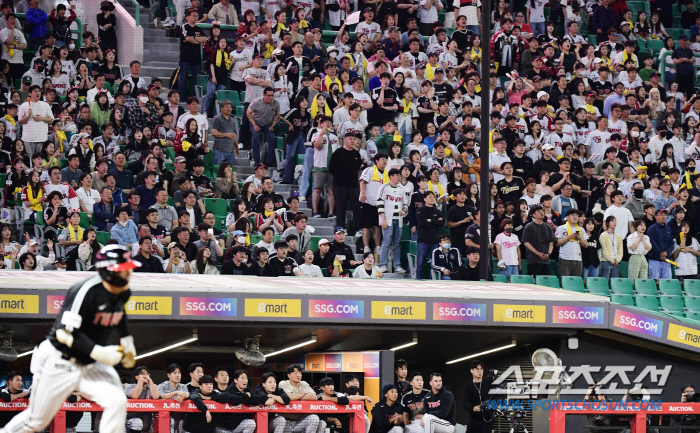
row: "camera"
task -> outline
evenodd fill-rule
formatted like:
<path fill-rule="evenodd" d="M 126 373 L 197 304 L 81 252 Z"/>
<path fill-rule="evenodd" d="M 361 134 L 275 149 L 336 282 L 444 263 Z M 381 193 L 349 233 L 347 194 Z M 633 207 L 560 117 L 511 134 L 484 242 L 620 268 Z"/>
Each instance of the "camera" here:
<path fill-rule="evenodd" d="M 595 415 L 593 418 L 593 424 L 596 426 L 602 427 L 609 426 L 610 424 L 610 419 L 607 415 Z"/>
<path fill-rule="evenodd" d="M 693 392 L 689 392 L 685 394 L 687 403 L 688 402 L 695 403 L 700 402 L 700 393 Z"/>

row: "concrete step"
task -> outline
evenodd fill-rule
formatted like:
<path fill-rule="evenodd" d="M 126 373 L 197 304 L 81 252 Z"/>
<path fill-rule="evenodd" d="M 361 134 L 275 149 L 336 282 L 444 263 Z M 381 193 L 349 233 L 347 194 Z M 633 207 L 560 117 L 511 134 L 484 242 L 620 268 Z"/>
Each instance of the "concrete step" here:
<path fill-rule="evenodd" d="M 152 67 L 169 67 L 175 69 L 179 63 L 179 52 L 155 50 L 150 49 L 146 49 L 144 52 L 144 65 Z M 152 59 L 156 60 L 158 61 L 150 61 Z"/>
<path fill-rule="evenodd" d="M 150 43 L 145 43 L 145 49 L 156 51 L 169 52 L 173 50 L 179 55 L 179 45 L 170 43 L 168 38 L 163 38 L 163 40 L 155 42 Z M 154 60 L 152 59 L 144 58 L 145 61 Z"/>
<path fill-rule="evenodd" d="M 165 37 L 165 31 L 157 29 L 148 29 L 144 31 L 144 39 L 145 47 L 152 50 L 152 44 L 164 44 L 172 46 L 179 46 L 179 40 L 175 38 L 169 38 Z"/>

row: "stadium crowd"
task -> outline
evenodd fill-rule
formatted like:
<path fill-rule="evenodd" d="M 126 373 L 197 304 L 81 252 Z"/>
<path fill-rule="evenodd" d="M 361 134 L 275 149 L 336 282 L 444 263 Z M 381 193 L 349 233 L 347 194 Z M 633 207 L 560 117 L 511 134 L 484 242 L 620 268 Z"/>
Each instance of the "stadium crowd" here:
<path fill-rule="evenodd" d="M 101 241 L 130 246 L 145 272 L 278 276 L 381 278 L 386 272 L 403 273 L 401 239 L 415 241 L 415 273 L 419 280 L 434 270 L 434 278 L 478 280 L 479 257 L 479 202 L 489 200 L 488 244 L 498 273 L 508 276 L 520 273 L 525 259 L 529 275 L 551 274 L 554 259 L 560 276 L 617 276 L 624 261 L 630 278 L 665 278 L 697 275 L 700 178 L 695 166 L 700 157 L 700 97 L 695 93 L 696 65 L 700 65 L 700 16 L 691 0 L 678 3 L 683 30 L 671 28 L 678 14 L 670 2 L 635 3 L 616 0 L 547 2 L 540 0 L 495 3 L 489 23 L 480 22 L 480 0 L 437 0 L 286 2 L 175 1 L 176 18 L 161 21 L 180 37 L 180 62 L 168 92 L 157 77 L 148 83 L 140 75 L 141 62 L 123 59 L 130 73 L 122 75 L 117 59 L 113 3 L 102 2 L 98 36 L 86 31 L 78 48 L 68 28 L 76 13 L 59 2 L 48 15 L 35 0 L 23 0 L 30 29 L 22 29 L 10 3 L 0 5 L 4 115 L 0 122 L 0 171 L 6 172 L 3 222 L 20 224 L 0 226 L 3 268 L 90 270 Z M 480 191 L 480 135 L 489 135 L 489 191 Z M 331 220 L 335 239 L 313 239 L 309 218 Z M 248 150 L 254 173 L 241 182 L 234 171 L 242 149 Z M 482 35 L 490 35 L 490 77 L 480 77 Z M 188 95 L 188 82 L 206 74 L 206 96 Z M 491 94 L 488 125 L 480 124 L 482 90 Z M 234 100 L 213 101 L 219 90 L 236 91 Z M 322 27 L 336 31 L 333 43 L 324 43 Z M 288 198 L 274 190 L 278 184 L 292 184 Z M 275 156 L 277 136 L 283 137 L 283 159 Z M 28 46 L 37 53 L 27 66 L 22 59 Z M 345 243 L 345 235 L 356 236 L 357 251 Z M 359 13 L 359 24 L 346 22 L 353 12 Z M 298 211 L 306 203 L 311 215 Z"/>

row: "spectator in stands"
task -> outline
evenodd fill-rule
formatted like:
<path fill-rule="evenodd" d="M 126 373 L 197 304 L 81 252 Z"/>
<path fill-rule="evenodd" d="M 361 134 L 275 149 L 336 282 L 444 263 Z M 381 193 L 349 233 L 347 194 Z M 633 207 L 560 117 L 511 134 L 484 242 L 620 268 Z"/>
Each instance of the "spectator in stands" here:
<path fill-rule="evenodd" d="M 578 276 L 582 275 L 583 269 L 583 263 L 582 250 L 588 247 L 588 236 L 585 230 L 578 226 L 578 211 L 570 207 L 566 212 L 566 223 L 558 227 L 555 234 L 557 238 L 557 246 L 560 247 L 559 254 L 559 276 Z"/>
<path fill-rule="evenodd" d="M 168 247 L 169 258 L 163 261 L 162 265 L 165 273 L 188 274 L 192 272 L 185 252 L 181 250 L 179 242 L 171 242 Z"/>
<path fill-rule="evenodd" d="M 197 74 L 199 75 L 201 67 L 201 56 L 200 45 L 204 43 L 207 38 L 204 34 L 201 28 L 195 25 L 199 18 L 199 14 L 196 9 L 192 8 L 186 11 L 186 23 L 184 24 L 180 43 L 179 84 L 179 95 L 186 95 L 186 81 L 190 71 L 192 74 L 192 79 L 196 81 Z"/>
<path fill-rule="evenodd" d="M 438 229 L 445 225 L 444 218 L 441 212 L 435 208 L 436 198 L 435 194 L 431 191 L 427 191 L 425 195 L 425 205 L 417 210 L 417 234 L 418 250 L 416 268 L 416 279 L 423 279 L 423 267 L 431 252 L 439 246 Z"/>
<path fill-rule="evenodd" d="M 555 240 L 554 232 L 549 225 L 544 223 L 545 214 L 544 209 L 539 204 L 530 208 L 530 216 L 533 220 L 524 227 L 522 242 L 527 249 L 526 257 L 528 264 L 528 272 L 532 275 L 550 275 L 549 257 L 552 252 Z"/>
<path fill-rule="evenodd" d="M 150 236 L 145 236 L 140 238 L 138 242 L 139 246 L 138 254 L 134 256 L 134 259 L 141 263 L 141 267 L 135 269 L 135 272 L 162 273 L 164 272 L 161 260 L 155 256 L 151 255 L 152 245 L 152 240 Z"/>
<path fill-rule="evenodd" d="M 250 125 L 250 130 L 252 137 L 252 143 L 253 157 L 256 164 L 260 162 L 261 158 L 259 150 L 260 142 L 260 134 L 264 134 L 266 138 L 268 148 L 266 158 L 265 157 L 267 166 L 275 166 L 274 154 L 275 144 L 274 126 L 279 122 L 280 112 L 280 105 L 278 101 L 274 99 L 274 89 L 270 87 L 266 87 L 262 90 L 263 95 L 257 99 L 251 100 L 246 110 L 246 116 Z M 256 78 L 254 75 L 256 69 L 260 69 L 260 56 L 255 56 L 253 62 L 253 67 L 245 70 L 246 82 L 262 84 L 251 84 L 259 87 L 264 83 L 269 82 L 269 77 L 266 82 L 263 78 Z M 246 103 L 248 103 L 248 90 L 246 90 Z"/>
<path fill-rule="evenodd" d="M 129 248 L 138 241 L 138 229 L 135 223 L 130 218 L 132 215 L 128 204 L 119 208 L 115 211 L 116 223 L 110 231 L 112 238 L 117 240 L 120 245 L 126 246 Z"/>
<path fill-rule="evenodd" d="M 219 275 L 219 270 L 216 265 L 215 261 L 211 260 L 212 254 L 210 248 L 204 248 L 199 250 L 195 259 L 195 260 L 190 263 L 191 274 L 200 274 Z"/>
<path fill-rule="evenodd" d="M 15 80 L 21 78 L 23 74 L 23 52 L 27 47 L 27 43 L 25 37 L 18 27 L 19 22 L 13 13 L 9 13 L 3 16 L 7 23 L 7 27 L 0 30 L 0 40 L 6 48 L 2 52 L 2 59 L 9 61 L 9 69 L 6 73 L 7 81 L 13 84 Z"/>
<path fill-rule="evenodd" d="M 666 260 L 670 260 L 668 256 L 673 255 L 674 237 L 670 227 L 666 224 L 666 220 L 668 212 L 664 209 L 660 209 L 656 211 L 656 223 L 651 226 L 647 231 L 652 247 L 648 255 L 649 263 L 649 278 L 656 279 L 662 278 L 666 279 L 671 278 L 671 266 Z"/>
<path fill-rule="evenodd" d="M 54 118 L 49 105 L 41 100 L 41 87 L 32 84 L 29 89 L 30 99 L 21 105 L 18 112 L 19 122 L 23 126 L 22 131 L 22 138 L 28 153 L 32 155 L 41 151 L 43 143 L 47 141 L 48 133 L 48 127 L 52 122 Z M 37 3 L 38 0 L 31 0 Z"/>
<path fill-rule="evenodd" d="M 226 161 L 232 165 L 235 164 L 235 158 L 240 157 L 240 151 L 238 147 L 237 128 L 236 120 L 232 115 L 233 107 L 231 101 L 225 100 L 220 103 L 221 114 L 215 117 L 212 122 L 211 128 L 214 139 L 214 144 L 213 148 L 214 154 L 214 165 L 219 165 Z"/>
<path fill-rule="evenodd" d="M 274 243 L 275 256 L 270 258 L 268 263 L 265 267 L 264 276 L 274 277 L 285 276 L 301 276 L 301 272 L 298 267 L 298 265 L 294 260 L 287 256 L 288 252 L 288 245 L 286 241 L 281 240 Z"/>
<path fill-rule="evenodd" d="M 312 235 L 307 229 L 308 217 L 302 213 L 298 213 L 294 218 L 292 227 L 287 228 L 281 235 L 281 239 L 286 239 L 290 234 L 296 235 L 298 239 L 296 250 L 302 252 L 308 249 L 309 247 Z"/>
<path fill-rule="evenodd" d="M 32 50 L 35 50 L 44 43 L 44 37 L 47 32 L 46 22 L 48 21 L 48 14 L 39 8 L 39 0 L 26 0 L 29 7 L 26 11 L 26 21 L 33 26 L 33 30 L 29 35 L 29 44 Z"/>

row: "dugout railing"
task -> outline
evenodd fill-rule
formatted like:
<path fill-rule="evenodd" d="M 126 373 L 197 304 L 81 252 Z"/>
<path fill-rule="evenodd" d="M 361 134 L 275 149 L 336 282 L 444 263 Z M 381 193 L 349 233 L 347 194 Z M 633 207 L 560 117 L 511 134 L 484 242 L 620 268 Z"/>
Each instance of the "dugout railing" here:
<path fill-rule="evenodd" d="M 223 404 L 210 401 L 204 401 L 213 416 L 219 414 L 232 414 L 239 420 L 246 419 L 253 419 L 256 423 L 256 433 L 268 433 L 268 421 L 273 419 L 275 414 L 287 415 L 291 417 L 315 414 L 321 417 L 332 417 L 337 418 L 343 422 L 343 426 L 335 431 L 339 433 L 365 433 L 365 425 L 364 406 L 361 401 L 353 401 L 347 406 L 325 401 L 294 401 L 287 405 L 254 406 Z M 171 433 L 171 414 L 179 414 L 173 418 L 182 419 L 189 413 L 201 413 L 192 402 L 188 400 L 178 403 L 173 400 L 127 400 L 127 413 L 132 414 L 136 413 L 152 415 L 152 432 L 157 433 Z M 78 412 L 101 412 L 102 408 L 98 404 L 85 401 L 75 403 L 64 402 L 63 407 L 57 413 L 48 429 L 52 433 L 66 433 L 66 426 L 67 414 Z M 12 402 L 0 402 L 0 413 L 17 412 L 24 410 L 28 407 L 28 401 L 24 399 L 19 399 Z M 77 432 L 91 429 L 78 428 Z M 184 430 L 175 428 L 175 432 Z M 97 431 L 98 425 L 92 427 Z M 284 428 L 286 433 L 290 428 Z M 67 431 L 76 431 L 74 428 Z"/>
<path fill-rule="evenodd" d="M 615 402 L 611 402 L 606 405 L 598 404 L 592 405 L 579 402 L 573 403 L 561 403 L 550 407 L 549 428 L 549 433 L 573 433 L 586 432 L 601 433 L 628 432 L 633 433 L 696 432 L 700 431 L 700 403 L 661 403 L 657 401 L 651 402 L 646 401 L 629 403 L 625 406 L 619 405 Z"/>

